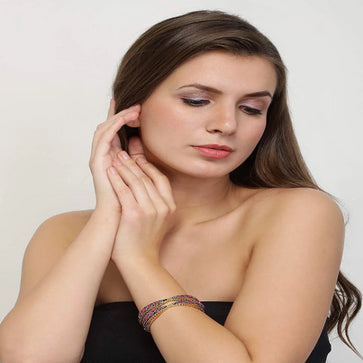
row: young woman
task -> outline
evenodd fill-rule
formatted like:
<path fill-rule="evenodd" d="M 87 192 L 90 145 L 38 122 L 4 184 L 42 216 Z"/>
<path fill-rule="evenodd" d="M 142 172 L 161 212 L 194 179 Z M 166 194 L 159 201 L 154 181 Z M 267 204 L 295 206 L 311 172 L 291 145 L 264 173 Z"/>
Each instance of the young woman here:
<path fill-rule="evenodd" d="M 305 166 L 292 129 L 286 98 L 286 77 L 283 63 L 274 45 L 255 28 L 238 17 L 215 11 L 197 11 L 166 20 L 154 26 L 141 36 L 124 56 L 113 87 L 114 93 L 107 120 L 98 126 L 94 136 L 90 161 L 97 202 L 94 210 L 65 213 L 48 219 L 36 231 L 25 253 L 20 293 L 17 303 L 0 325 L 0 360 L 5 363 L 20 362 L 195 362 L 281 363 L 325 362 L 330 349 L 328 334 L 337 324 L 339 337 L 355 351 L 347 333 L 349 324 L 360 309 L 362 295 L 339 271 L 343 249 L 344 223 L 341 211 L 333 199 L 316 185 Z M 348 343 L 342 335 L 344 321 Z"/>

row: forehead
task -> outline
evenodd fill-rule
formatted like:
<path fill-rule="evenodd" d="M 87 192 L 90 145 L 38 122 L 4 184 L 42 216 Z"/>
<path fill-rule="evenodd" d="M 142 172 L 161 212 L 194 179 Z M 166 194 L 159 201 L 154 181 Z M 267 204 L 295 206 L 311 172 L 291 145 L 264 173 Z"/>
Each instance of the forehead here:
<path fill-rule="evenodd" d="M 226 93 L 241 92 L 249 93 L 264 90 L 268 90 L 273 95 L 277 82 L 277 78 L 275 68 L 269 61 L 262 57 L 258 56 L 252 56 L 236 55 L 223 51 L 210 51 L 199 55 L 185 62 L 174 70 L 160 85 L 169 88 L 177 88 L 190 83 L 200 83 L 217 88 Z"/>

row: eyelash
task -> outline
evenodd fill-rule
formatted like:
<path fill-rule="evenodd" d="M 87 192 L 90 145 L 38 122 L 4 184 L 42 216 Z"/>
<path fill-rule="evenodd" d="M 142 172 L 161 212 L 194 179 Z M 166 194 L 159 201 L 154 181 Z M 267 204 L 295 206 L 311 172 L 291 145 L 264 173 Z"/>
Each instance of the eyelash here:
<path fill-rule="evenodd" d="M 194 99 L 182 98 L 183 102 L 189 105 L 194 107 L 198 107 L 203 106 L 209 103 L 209 101 L 208 100 L 198 99 Z M 252 115 L 261 115 L 262 113 L 262 111 L 258 109 L 253 108 L 248 106 L 242 106 L 243 109 L 247 114 Z"/>

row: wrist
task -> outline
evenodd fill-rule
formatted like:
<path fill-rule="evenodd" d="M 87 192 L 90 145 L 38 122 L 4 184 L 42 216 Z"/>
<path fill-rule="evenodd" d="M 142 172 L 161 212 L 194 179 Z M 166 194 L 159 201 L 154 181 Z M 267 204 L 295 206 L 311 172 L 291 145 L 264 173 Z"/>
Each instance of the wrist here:
<path fill-rule="evenodd" d="M 120 214 L 115 212 L 111 212 L 105 208 L 96 206 L 92 213 L 92 218 L 103 222 L 108 224 L 113 224 L 117 226 L 118 227 L 120 220 Z"/>
<path fill-rule="evenodd" d="M 161 267 L 158 255 L 150 253 L 149 254 L 145 253 L 139 253 L 137 254 L 125 254 L 116 256 L 112 256 L 112 259 L 115 263 L 121 273 L 124 271 L 130 272 L 134 270 L 153 268 L 157 268 Z"/>

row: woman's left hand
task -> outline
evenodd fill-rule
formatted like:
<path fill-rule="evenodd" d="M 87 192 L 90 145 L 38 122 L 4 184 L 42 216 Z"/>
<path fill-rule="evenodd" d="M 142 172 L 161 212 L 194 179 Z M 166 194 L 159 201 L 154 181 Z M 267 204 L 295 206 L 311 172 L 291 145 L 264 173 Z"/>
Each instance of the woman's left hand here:
<path fill-rule="evenodd" d="M 122 209 L 120 222 L 115 240 L 111 258 L 118 266 L 122 261 L 139 257 L 150 259 L 158 261 L 161 242 L 167 231 L 170 219 L 176 208 L 170 184 L 168 178 L 153 165 L 145 159 L 141 139 L 133 136 L 129 141 L 129 147 L 130 157 L 125 151 L 121 151 L 113 161 L 114 174 L 108 169 L 108 176 L 113 188 L 117 195 Z"/>

